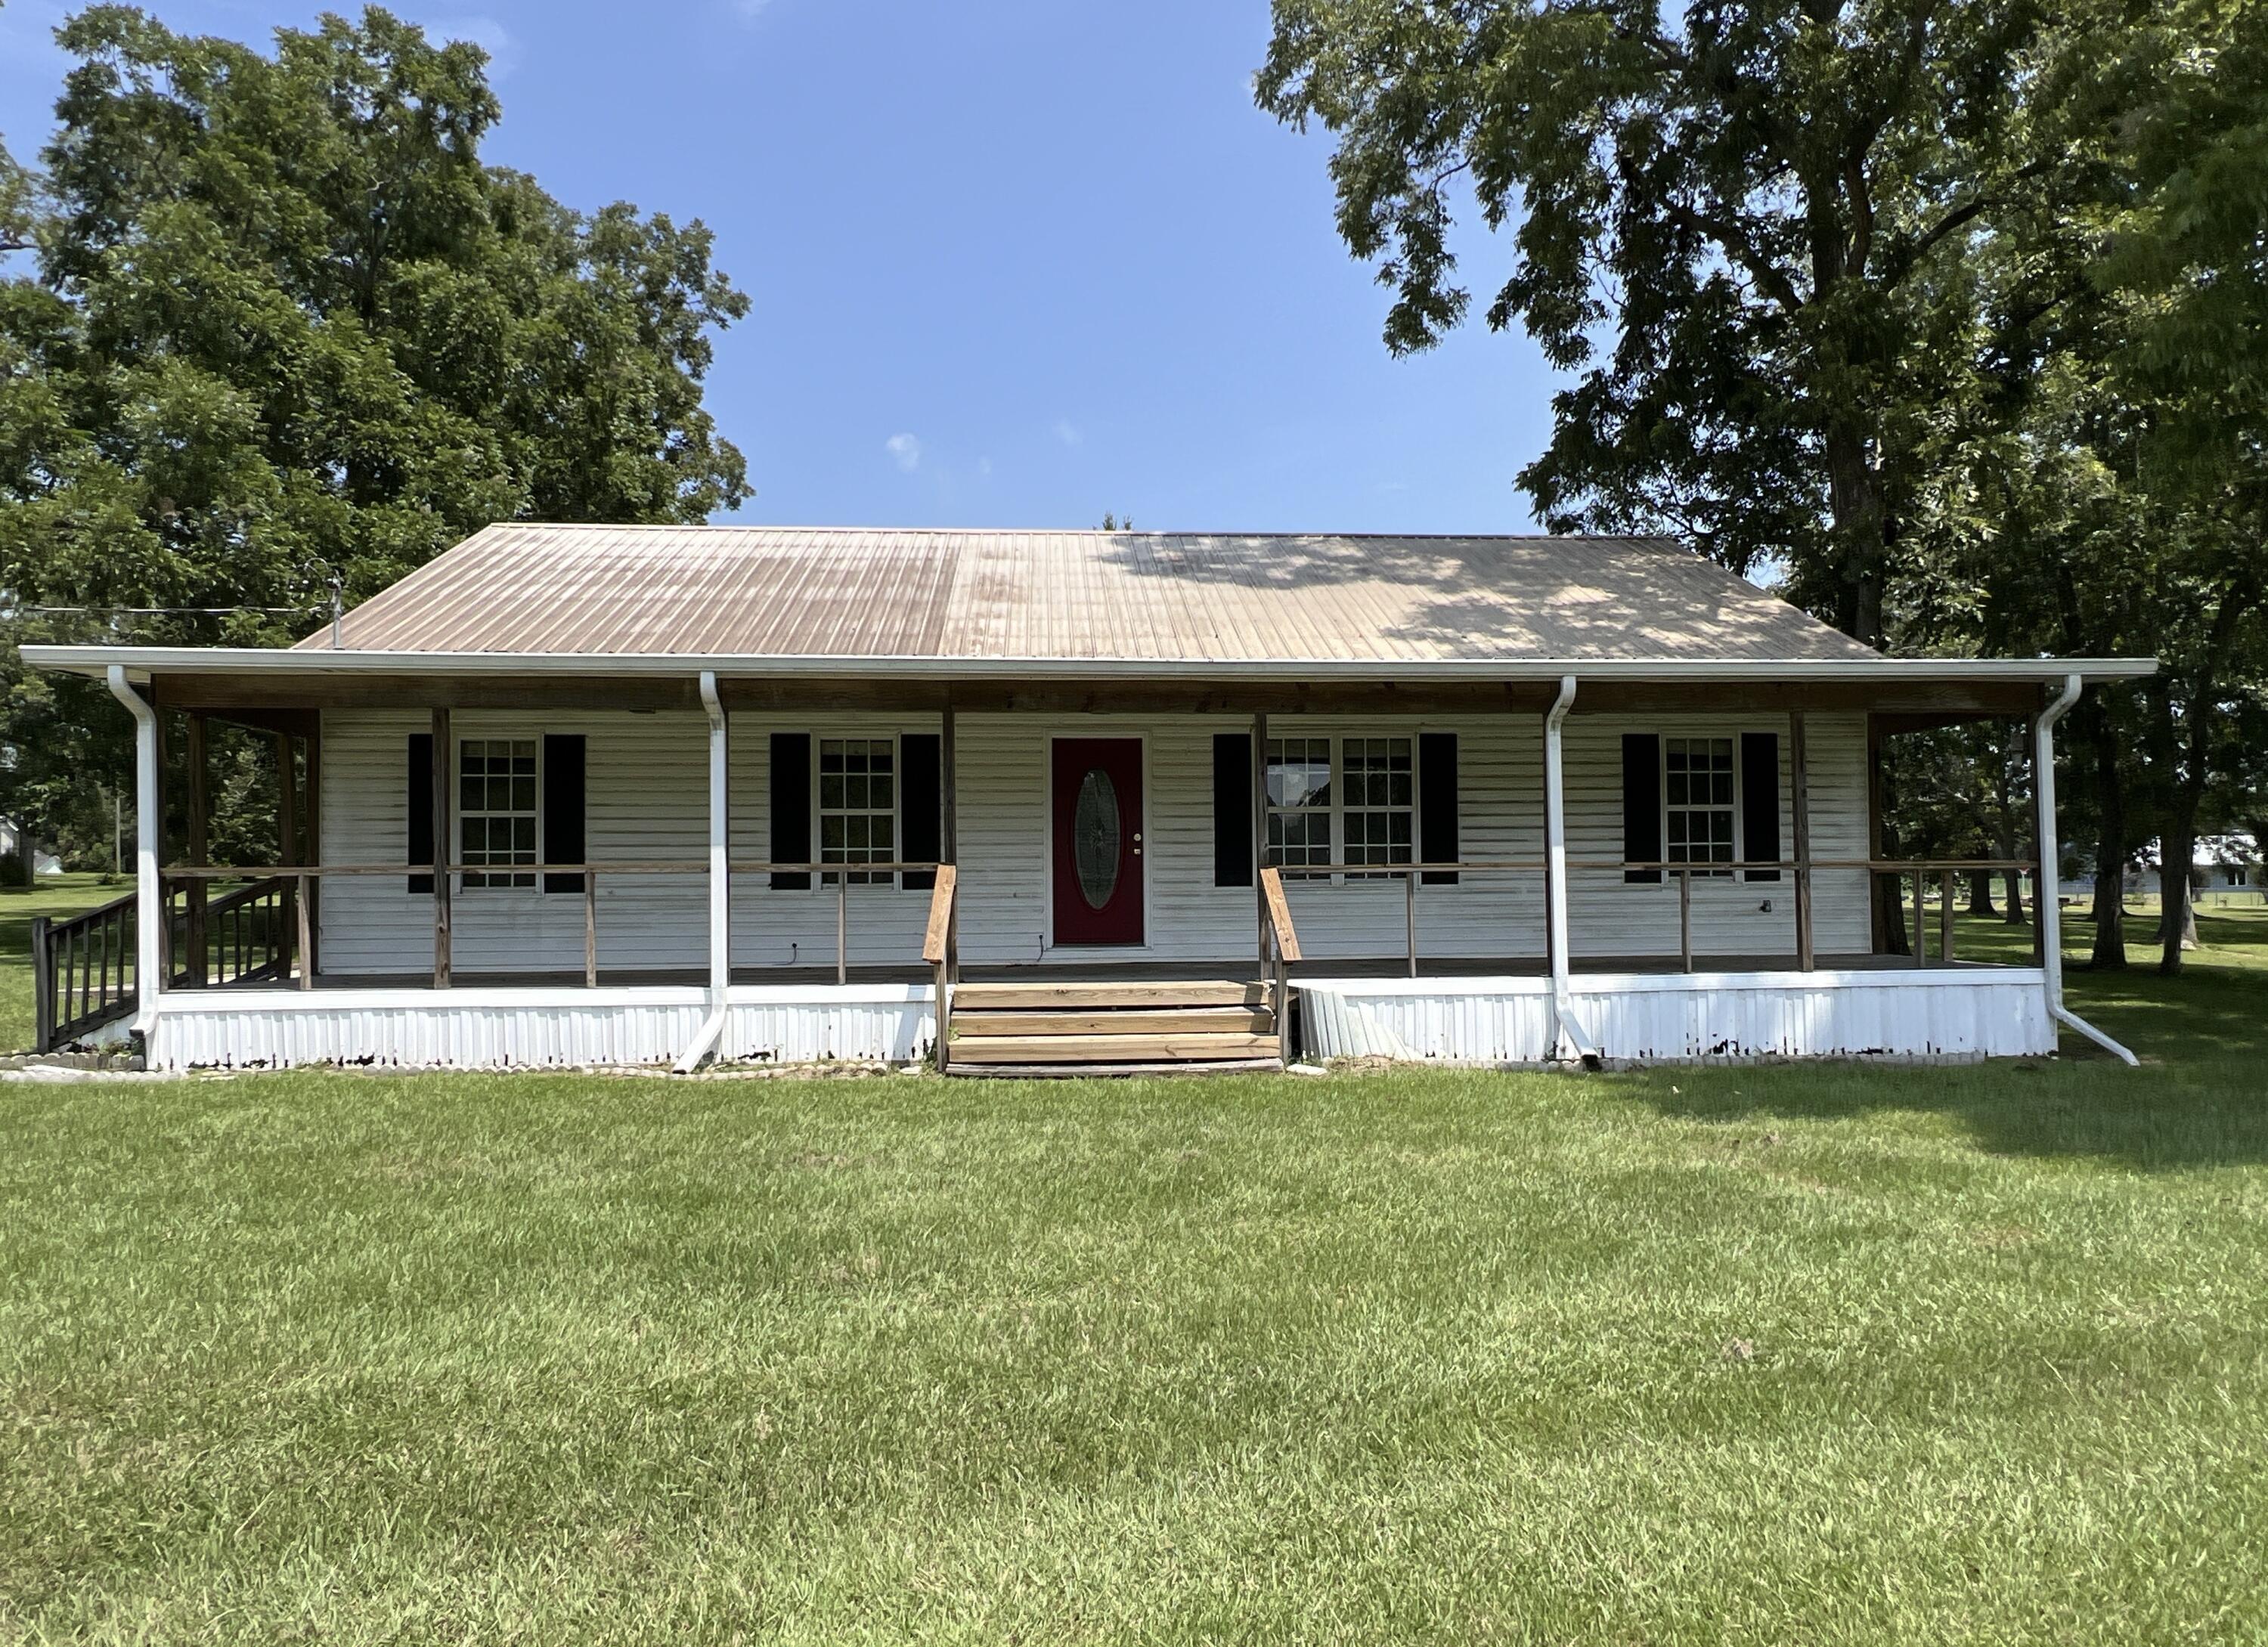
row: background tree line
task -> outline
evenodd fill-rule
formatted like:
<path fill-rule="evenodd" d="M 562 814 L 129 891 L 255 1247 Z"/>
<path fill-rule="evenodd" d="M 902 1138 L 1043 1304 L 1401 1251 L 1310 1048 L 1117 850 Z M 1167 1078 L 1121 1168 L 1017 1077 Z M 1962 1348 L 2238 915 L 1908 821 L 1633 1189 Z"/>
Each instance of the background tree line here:
<path fill-rule="evenodd" d="M 320 625 L 337 592 L 350 605 L 494 519 L 697 521 L 749 496 L 741 454 L 715 430 L 701 396 L 715 332 L 747 312 L 747 301 L 712 264 L 710 232 L 620 203 L 585 215 L 479 153 L 500 111 L 476 47 L 439 45 L 379 9 L 276 34 L 272 51 L 175 33 L 134 7 L 97 4 L 70 19 L 57 35 L 73 62 L 55 107 L 60 128 L 31 167 L 0 155 L 0 602 L 8 639 L 0 669 L 0 815 L 76 861 L 110 862 L 111 795 L 132 786 L 124 721 L 99 687 L 26 672 L 17 647 L 33 640 L 263 644 L 295 640 Z M 273 857 L 272 747 L 215 724 L 215 845 L 223 863 Z"/>
<path fill-rule="evenodd" d="M 2145 841 L 2161 842 L 2164 968 L 2178 970 L 2198 835 L 2268 818 L 2268 616 L 2263 613 L 2268 367 L 2268 9 L 2238 0 L 1274 0 L 1274 35 L 1257 86 L 1263 109 L 1331 132 L 1339 232 L 1390 292 L 1384 340 L 1396 352 L 1425 348 L 1467 319 L 1472 298 L 1452 242 L 1461 212 L 1495 231 L 1486 324 L 1524 327 L 1573 382 L 1556 397 L 1554 437 L 1519 482 L 1553 529 L 1677 533 L 1875 647 L 1922 655 L 2156 654 L 2164 667 L 2144 690 L 2090 692 L 2066 725 L 2067 828 L 2099 865 L 2097 964 L 2125 964 L 2117 878 Z M 2029 776 L 2011 730 L 1975 728 L 1895 740 L 1885 774 L 1894 851 L 2006 857 L 2029 838 Z"/>

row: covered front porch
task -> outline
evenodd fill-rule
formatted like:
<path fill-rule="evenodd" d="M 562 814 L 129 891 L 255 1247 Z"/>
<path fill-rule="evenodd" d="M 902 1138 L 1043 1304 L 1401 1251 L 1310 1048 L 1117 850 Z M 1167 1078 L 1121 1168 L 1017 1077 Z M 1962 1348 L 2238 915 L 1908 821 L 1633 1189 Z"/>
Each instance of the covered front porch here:
<path fill-rule="evenodd" d="M 952 1069 L 1272 1064 L 1305 1056 L 1525 1062 L 1822 1056 L 1962 1058 L 2052 1051 L 2059 1017 L 2053 901 L 2033 965 L 1987 966 L 1949 953 L 1955 872 L 2035 871 L 2036 862 L 1919 864 L 1879 857 L 1866 761 L 1874 738 L 1921 718 L 2029 712 L 2044 770 L 2062 694 L 2010 680 L 1645 680 L 1620 669 L 1410 689 L 1380 681 L 1009 684 L 977 677 L 899 685 L 633 671 L 605 680 L 308 673 L 303 653 L 297 677 L 114 669 L 111 686 L 141 724 L 143 875 L 136 977 L 116 973 L 157 1068 L 348 1063 L 446 1068 L 932 1060 Z M 190 769 L 181 846 L 161 863 L 164 715 L 196 746 L 205 717 L 242 718 L 283 739 L 284 863 L 223 868 L 203 863 L 201 783 Z M 1658 786 L 1715 751 L 1738 768 L 1719 842 Z M 1909 914 L 1910 952 L 1887 954 L 1882 916 L 1893 896 Z M 846 748 L 870 763 L 863 798 L 833 788 Z M 2043 783 L 2040 842 L 2053 855 L 2052 783 Z"/>

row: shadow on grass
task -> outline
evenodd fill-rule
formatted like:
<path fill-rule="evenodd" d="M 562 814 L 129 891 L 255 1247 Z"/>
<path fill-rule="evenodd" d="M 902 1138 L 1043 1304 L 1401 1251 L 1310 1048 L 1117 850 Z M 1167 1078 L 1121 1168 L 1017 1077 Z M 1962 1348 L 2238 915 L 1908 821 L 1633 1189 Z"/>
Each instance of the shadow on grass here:
<path fill-rule="evenodd" d="M 2143 1067 L 2130 1070 L 2066 1030 L 2059 1057 L 1924 1068 L 1847 1063 L 1648 1070 L 1624 1077 L 1624 1090 L 1668 1114 L 1707 1121 L 1763 1115 L 1827 1121 L 1889 1111 L 1940 1114 L 1956 1120 L 1985 1148 L 2011 1155 L 2108 1158 L 2150 1171 L 2268 1163 L 2268 916 L 2224 915 L 2200 923 L 2205 946 L 2178 979 L 2157 974 L 2154 954 L 2124 972 L 2093 973 L 2074 963 L 2067 974 L 2066 1003 L 2077 1012 L 2138 1053 Z"/>

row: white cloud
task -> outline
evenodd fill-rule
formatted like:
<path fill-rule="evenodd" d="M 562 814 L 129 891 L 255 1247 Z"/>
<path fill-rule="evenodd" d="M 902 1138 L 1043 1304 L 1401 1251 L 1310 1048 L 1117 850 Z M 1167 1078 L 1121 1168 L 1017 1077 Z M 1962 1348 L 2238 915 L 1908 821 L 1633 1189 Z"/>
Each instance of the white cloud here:
<path fill-rule="evenodd" d="M 499 80 L 507 77 L 519 64 L 519 42 L 501 21 L 486 14 L 439 14 L 422 22 L 429 36 L 441 41 L 466 41 L 479 47 L 489 55 L 490 78 Z"/>
<path fill-rule="evenodd" d="M 754 22 L 769 6 L 770 0 L 733 0 L 733 9 L 744 22 Z"/>
<path fill-rule="evenodd" d="M 923 447 L 920 439 L 911 433 L 902 432 L 890 437 L 884 444 L 884 449 L 901 471 L 910 474 L 918 468 L 923 456 Z"/>
<path fill-rule="evenodd" d="M 978 461 L 976 472 L 980 478 L 990 478 L 993 471 L 992 460 L 987 456 L 981 456 Z"/>
<path fill-rule="evenodd" d="M 1052 424 L 1052 431 L 1059 441 L 1067 447 L 1077 447 L 1082 444 L 1083 436 L 1080 430 L 1066 418 L 1059 417 Z"/>

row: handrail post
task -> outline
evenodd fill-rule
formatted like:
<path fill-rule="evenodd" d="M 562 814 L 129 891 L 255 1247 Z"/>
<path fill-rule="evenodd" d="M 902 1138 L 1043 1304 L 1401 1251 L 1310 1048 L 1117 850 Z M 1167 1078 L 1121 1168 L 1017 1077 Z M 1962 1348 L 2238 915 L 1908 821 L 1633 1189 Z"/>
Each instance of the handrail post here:
<path fill-rule="evenodd" d="M 1418 974 L 1418 935 L 1416 902 L 1417 872 L 1412 870 L 1405 871 L 1403 877 L 1405 887 L 1405 928 L 1408 975 L 1414 979 Z"/>
<path fill-rule="evenodd" d="M 303 871 L 295 878 L 297 894 L 294 903 L 298 944 L 298 971 L 299 989 L 309 990 L 313 988 L 313 970 L 312 933 L 312 902 L 309 893 L 312 877 Z"/>
<path fill-rule="evenodd" d="M 1682 970 L 1689 974 L 1694 970 L 1691 923 L 1691 871 L 1689 867 L 1678 870 L 1680 930 L 1680 949 Z"/>
<path fill-rule="evenodd" d="M 55 1018 L 55 1005 L 50 942 L 51 917 L 43 915 L 33 916 L 31 923 L 31 954 L 33 974 L 35 1026 L 34 1050 L 43 1053 L 52 1050 Z"/>
<path fill-rule="evenodd" d="M 1955 959 L 1955 872 L 1949 869 L 1940 871 L 1940 964 L 1951 965 Z"/>
<path fill-rule="evenodd" d="M 598 981 L 596 909 L 596 871 L 585 866 L 583 877 L 585 932 L 585 982 L 587 988 L 597 988 Z"/>
<path fill-rule="evenodd" d="M 1925 910 L 1926 868 L 1917 864 L 1913 876 L 1914 886 L 1912 908 L 1914 930 L 1913 949 L 1913 965 L 1918 967 L 1926 966 L 1927 937 Z"/>

